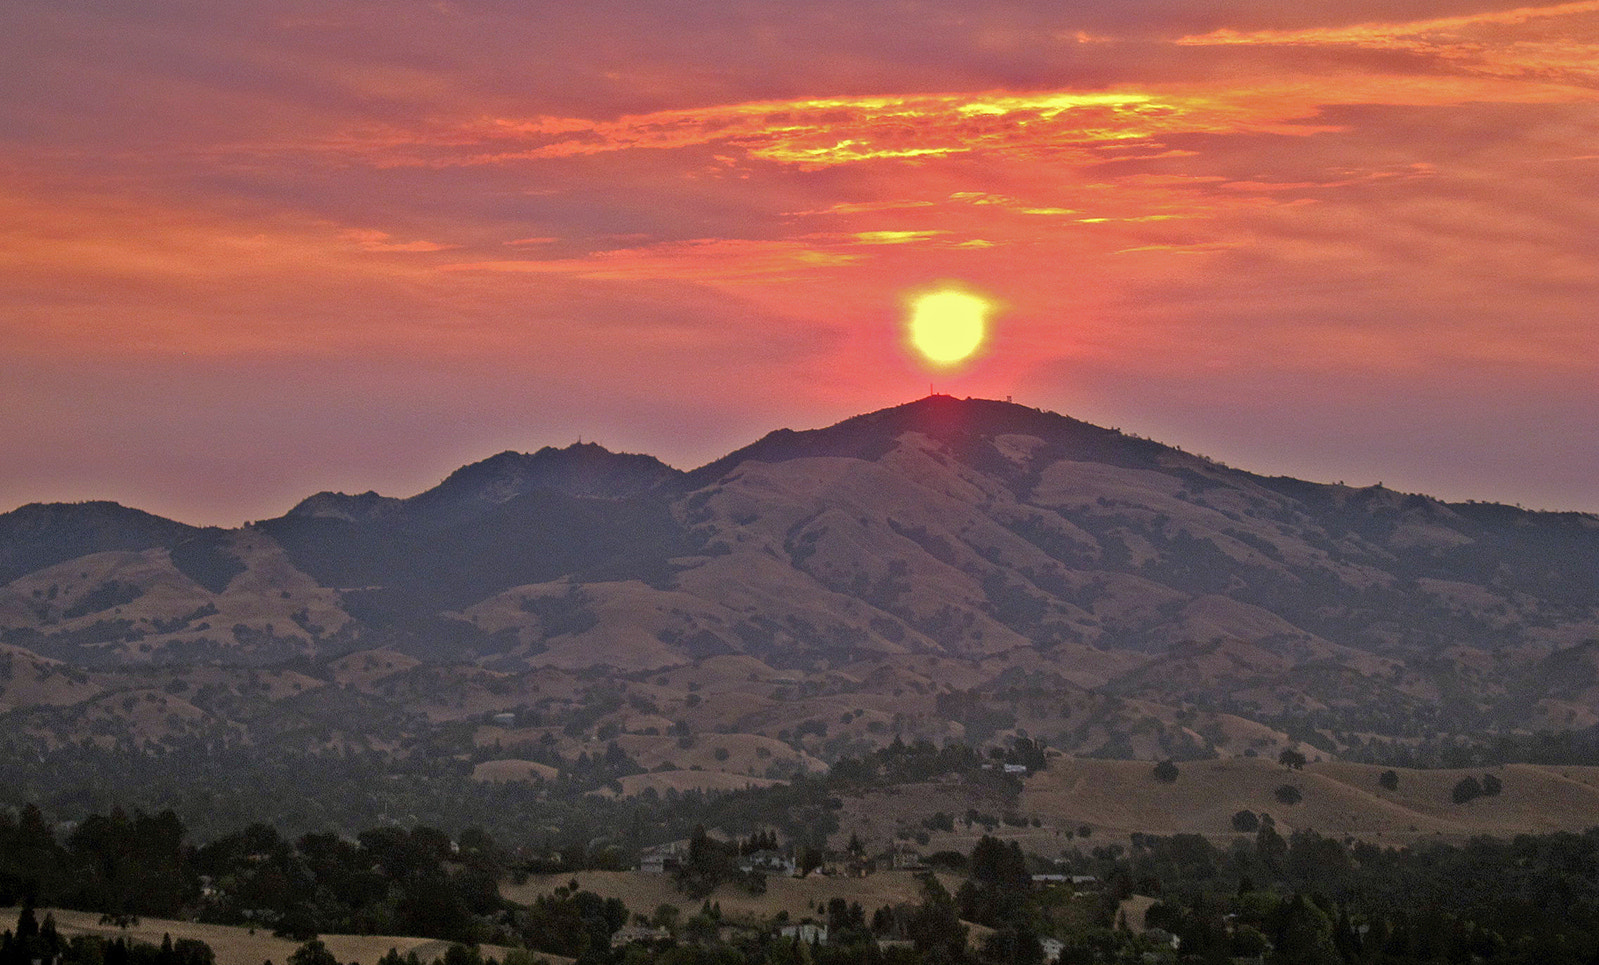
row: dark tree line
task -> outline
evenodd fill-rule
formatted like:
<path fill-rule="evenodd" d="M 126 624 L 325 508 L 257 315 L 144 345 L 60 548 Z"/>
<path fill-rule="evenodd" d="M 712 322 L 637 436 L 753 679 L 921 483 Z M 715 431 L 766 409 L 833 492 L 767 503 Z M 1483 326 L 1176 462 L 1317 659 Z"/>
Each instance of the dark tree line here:
<path fill-rule="evenodd" d="M 15 929 L 0 934 L 0 965 L 33 965 L 36 961 L 60 965 L 214 965 L 215 957 L 211 948 L 202 941 L 181 938 L 175 941 L 167 934 L 159 946 L 122 938 L 109 939 L 89 934 L 64 938 L 57 930 L 53 919 L 48 913 L 40 923 L 32 904 L 23 906 Z"/>
<path fill-rule="evenodd" d="M 468 830 L 454 840 L 437 829 L 383 827 L 361 832 L 353 842 L 331 834 L 307 834 L 292 844 L 267 825 L 253 825 L 198 848 L 187 842 L 183 825 L 172 812 L 90 814 L 60 842 L 36 808 L 25 808 L 17 820 L 0 814 L 0 904 L 52 905 L 124 916 L 194 917 L 213 923 L 263 925 L 289 937 L 304 938 L 323 932 L 412 934 L 460 942 L 477 942 L 505 932 L 497 886 L 507 860 L 487 833 Z"/>

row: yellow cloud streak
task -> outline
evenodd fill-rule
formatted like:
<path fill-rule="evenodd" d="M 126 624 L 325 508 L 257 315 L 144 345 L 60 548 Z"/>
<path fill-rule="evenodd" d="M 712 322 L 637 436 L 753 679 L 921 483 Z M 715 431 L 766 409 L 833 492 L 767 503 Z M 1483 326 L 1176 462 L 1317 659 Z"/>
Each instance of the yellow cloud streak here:
<path fill-rule="evenodd" d="M 554 138 L 552 142 L 520 150 L 475 155 L 465 163 L 492 163 L 512 160 L 571 157 L 634 149 L 671 149 L 715 142 L 739 145 L 752 157 L 810 167 L 883 159 L 910 159 L 972 152 L 1013 140 L 1019 131 L 1045 135 L 1061 144 L 1145 137 L 1165 127 L 1163 120 L 1182 112 L 1143 92 L 1080 93 L 1055 91 L 1036 94 L 942 94 L 765 101 L 623 116 L 613 121 L 589 121 L 573 118 L 496 119 L 479 131 L 484 140 L 512 138 Z"/>
<path fill-rule="evenodd" d="M 1206 34 L 1182 37 L 1174 41 L 1180 45 L 1204 46 L 1219 45 L 1334 45 L 1381 46 L 1407 38 L 1425 34 L 1448 34 L 1480 27 L 1518 25 L 1537 19 L 1599 13 L 1599 0 L 1580 0 L 1576 2 L 1540 7 L 1530 7 L 1408 22 L 1371 22 L 1341 27 L 1321 27 L 1296 30 L 1236 31 L 1226 27 Z"/>
<path fill-rule="evenodd" d="M 1197 83 L 1112 91 L 903 95 L 751 102 L 627 115 L 611 120 L 551 117 L 490 119 L 433 135 L 417 135 L 408 145 L 380 139 L 372 143 L 378 164 L 438 166 L 486 165 L 642 150 L 670 150 L 713 145 L 734 150 L 718 155 L 718 164 L 738 164 L 741 157 L 811 169 L 884 160 L 913 161 L 961 155 L 979 155 L 1085 163 L 1103 160 L 1106 148 L 1135 142 L 1159 146 L 1162 138 L 1183 134 L 1266 133 L 1301 137 L 1336 129 L 1312 122 L 1323 107 L 1340 104 L 1452 105 L 1469 102 L 1530 103 L 1594 99 L 1594 92 L 1555 83 L 1493 76 L 1344 75 L 1281 77 L 1224 87 Z M 1580 45 L 1568 51 L 1545 50 L 1536 57 L 1577 69 L 1589 55 L 1599 61 L 1599 48 Z M 1309 31 L 1272 37 L 1304 37 L 1373 36 L 1347 27 L 1341 33 Z M 1220 43 L 1267 42 L 1217 33 Z M 1598 0 L 1566 6 L 1599 6 Z"/>
<path fill-rule="evenodd" d="M 1580 0 L 1576 2 L 1401 23 L 1366 23 L 1349 26 L 1283 31 L 1238 32 L 1227 29 L 1178 39 L 1177 44 L 1192 46 L 1300 46 L 1392 51 L 1426 57 L 1467 72 L 1510 78 L 1525 77 L 1589 88 L 1599 79 L 1599 23 L 1593 19 L 1599 12 L 1599 0 Z M 1533 28 L 1534 21 L 1560 20 L 1560 24 Z"/>

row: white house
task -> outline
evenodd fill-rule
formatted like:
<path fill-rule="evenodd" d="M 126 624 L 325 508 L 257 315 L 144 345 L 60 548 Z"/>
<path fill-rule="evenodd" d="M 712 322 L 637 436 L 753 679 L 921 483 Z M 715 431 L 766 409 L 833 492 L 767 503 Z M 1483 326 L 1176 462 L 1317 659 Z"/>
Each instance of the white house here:
<path fill-rule="evenodd" d="M 642 872 L 660 874 L 677 869 L 681 864 L 681 853 L 676 845 L 667 845 L 646 851 L 641 857 L 638 870 Z"/>
<path fill-rule="evenodd" d="M 746 872 L 756 871 L 791 876 L 796 872 L 796 864 L 793 858 L 771 849 L 764 849 L 740 858 L 739 869 Z"/>
<path fill-rule="evenodd" d="M 809 944 L 813 943 L 826 944 L 828 932 L 826 925 L 810 922 L 803 922 L 798 924 L 790 924 L 782 926 L 780 930 L 780 935 L 785 938 L 798 938 L 802 943 Z"/>

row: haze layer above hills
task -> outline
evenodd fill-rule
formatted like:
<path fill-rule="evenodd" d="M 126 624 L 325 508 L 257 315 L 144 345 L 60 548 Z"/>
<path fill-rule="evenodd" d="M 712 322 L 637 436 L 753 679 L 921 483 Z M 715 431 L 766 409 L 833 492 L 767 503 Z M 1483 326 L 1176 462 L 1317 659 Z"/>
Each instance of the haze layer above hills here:
<path fill-rule="evenodd" d="M 0 712 L 44 747 L 90 738 L 141 745 L 221 733 L 266 741 L 315 721 L 322 744 L 391 745 L 411 729 L 508 713 L 570 751 L 601 734 L 641 744 L 627 753 L 734 775 L 779 776 L 900 735 L 977 742 L 1022 731 L 1076 753 L 1112 757 L 1240 755 L 1307 741 L 1332 758 L 1373 745 L 1512 731 L 1585 729 L 1599 721 L 1599 519 L 1253 475 L 1157 443 L 1011 403 L 935 396 L 812 431 L 781 430 L 692 473 L 588 444 L 486 458 L 411 499 L 319 492 L 280 517 L 229 530 L 195 528 L 109 503 L 29 505 L 0 517 Z M 726 758 L 699 760 L 668 735 L 709 731 L 740 737 Z"/>

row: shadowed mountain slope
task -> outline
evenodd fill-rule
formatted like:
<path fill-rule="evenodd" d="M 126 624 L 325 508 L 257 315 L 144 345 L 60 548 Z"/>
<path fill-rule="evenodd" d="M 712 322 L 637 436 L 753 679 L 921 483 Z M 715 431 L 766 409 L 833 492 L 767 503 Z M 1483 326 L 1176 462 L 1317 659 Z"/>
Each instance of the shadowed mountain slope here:
<path fill-rule="evenodd" d="M 92 553 L 114 550 L 142 550 L 153 546 L 172 545 L 197 532 L 196 528 L 111 502 L 95 501 L 69 504 L 30 504 L 0 516 L 0 584 L 54 564 Z"/>
<path fill-rule="evenodd" d="M 253 664 L 295 655 L 315 662 L 370 648 L 512 674 L 603 668 L 641 675 L 737 657 L 794 679 L 892 696 L 871 706 L 882 733 L 914 713 L 936 737 L 1028 729 L 1107 756 L 1152 755 L 1175 747 L 1236 753 L 1295 727 L 1333 751 L 1374 734 L 1403 738 L 1504 727 L 1582 728 L 1599 722 L 1594 652 L 1599 640 L 1599 519 L 1254 475 L 1140 438 L 1012 403 L 934 396 L 809 431 L 780 430 L 690 473 L 590 444 L 487 458 L 412 498 L 317 493 L 283 516 L 234 531 L 201 531 L 108 504 L 24 508 L 0 517 L 0 641 L 68 662 L 100 666 L 193 660 Z M 782 728 L 771 697 L 748 697 L 747 707 L 717 725 Z M 1063 718 L 1065 692 L 1082 703 Z"/>

